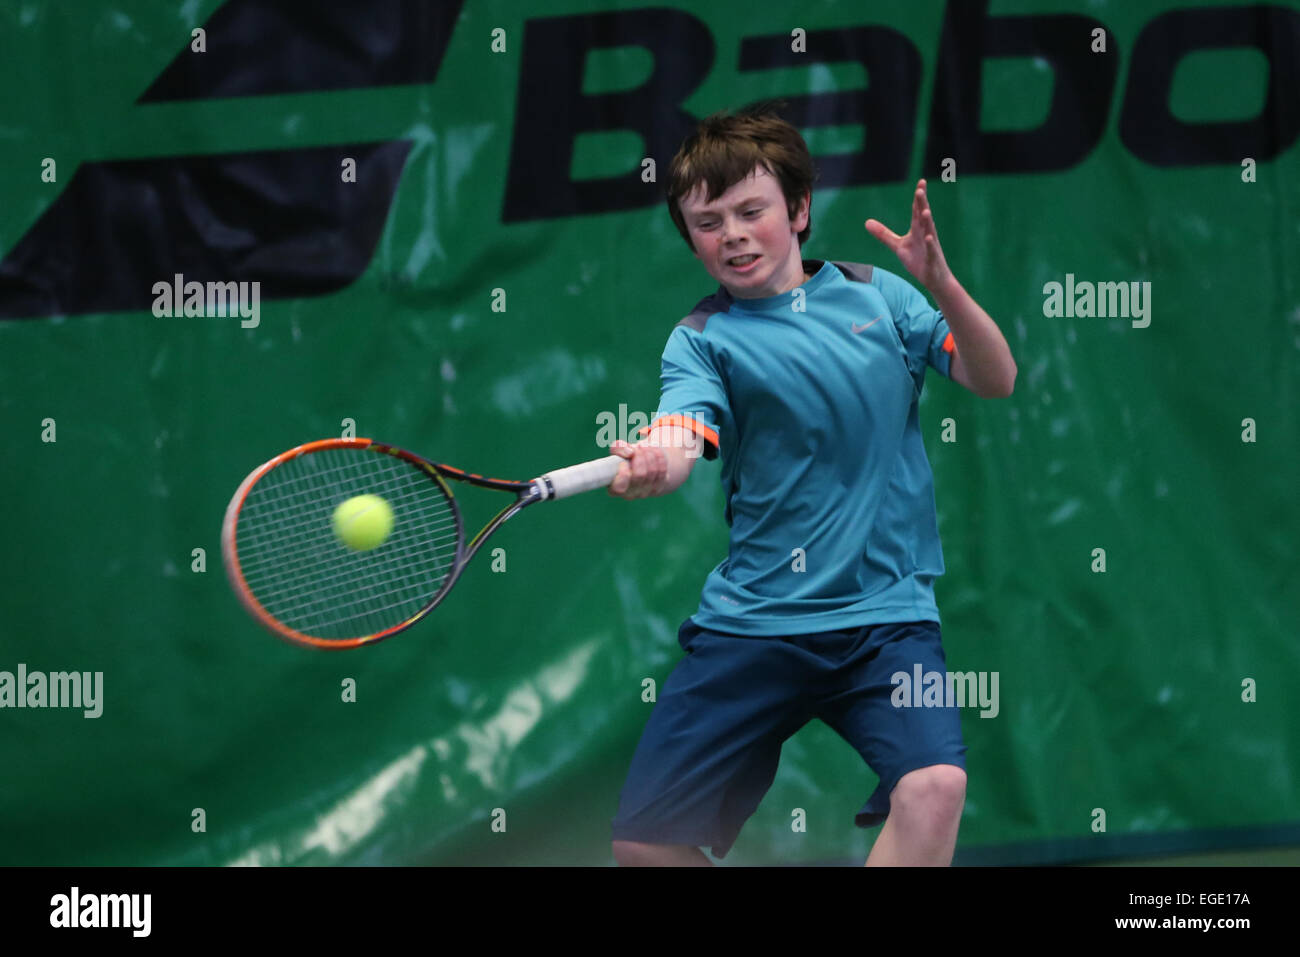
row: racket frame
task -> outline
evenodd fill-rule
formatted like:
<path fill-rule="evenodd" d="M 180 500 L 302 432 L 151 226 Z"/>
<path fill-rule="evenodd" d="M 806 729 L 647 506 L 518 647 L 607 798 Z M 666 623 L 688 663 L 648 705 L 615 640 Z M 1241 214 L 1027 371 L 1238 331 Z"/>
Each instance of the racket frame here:
<path fill-rule="evenodd" d="M 466 480 L 479 479 L 452 467 L 431 462 L 404 449 L 365 438 L 345 439 L 338 438 L 308 442 L 285 451 L 254 469 L 239 486 L 227 507 L 222 525 L 221 540 L 224 567 L 230 584 L 241 604 L 257 622 L 279 637 L 293 644 L 323 649 L 342 650 L 375 643 L 399 633 L 425 617 L 448 593 L 467 561 L 487 537 L 482 533 L 476 537 L 472 551 L 467 551 L 462 514 L 454 495 L 444 476 Z M 249 588 L 239 563 L 237 529 L 240 511 L 252 488 L 274 468 L 300 457 L 331 449 L 351 449 L 389 455 L 404 461 L 423 472 L 436 484 L 447 500 L 455 523 L 455 551 L 451 558 L 451 568 L 438 590 L 427 603 L 407 619 L 370 635 L 344 639 L 329 639 L 307 634 L 283 623 L 270 614 Z M 502 514 L 519 505 L 515 502 L 503 509 L 490 525 L 493 531 L 509 516 Z M 486 480 L 492 483 L 489 487 L 504 487 L 502 480 Z"/>
<path fill-rule="evenodd" d="M 608 485 L 622 460 L 615 456 L 549 472 L 529 482 L 486 477 L 428 459 L 398 447 L 366 438 L 334 438 L 308 442 L 285 451 L 254 469 L 241 483 L 227 507 L 221 531 L 222 554 L 227 577 L 240 602 L 255 620 L 280 638 L 297 645 L 332 650 L 350 649 L 375 643 L 407 629 L 428 615 L 446 596 L 472 558 L 497 528 L 524 508 L 541 501 L 553 500 Z M 301 456 L 329 449 L 352 449 L 390 455 L 420 469 L 436 483 L 448 501 L 455 521 L 456 545 L 451 568 L 435 595 L 418 611 L 405 620 L 371 635 L 345 639 L 327 639 L 305 634 L 282 623 L 266 610 L 249 588 L 239 564 L 237 530 L 239 514 L 248 495 L 257 482 L 276 467 Z M 467 544 L 462 515 L 447 479 L 516 494 L 516 499 L 502 508 Z"/>

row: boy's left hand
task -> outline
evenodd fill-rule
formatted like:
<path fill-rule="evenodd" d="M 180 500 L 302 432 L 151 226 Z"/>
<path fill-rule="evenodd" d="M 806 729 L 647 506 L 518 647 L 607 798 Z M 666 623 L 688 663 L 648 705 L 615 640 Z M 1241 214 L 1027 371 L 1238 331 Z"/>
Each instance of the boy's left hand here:
<path fill-rule="evenodd" d="M 918 183 L 913 200 L 911 225 L 907 234 L 900 237 L 875 219 L 866 220 L 865 227 L 869 232 L 893 251 L 907 270 L 933 294 L 952 276 L 937 237 L 933 216 L 926 196 L 926 182 L 923 178 Z"/>

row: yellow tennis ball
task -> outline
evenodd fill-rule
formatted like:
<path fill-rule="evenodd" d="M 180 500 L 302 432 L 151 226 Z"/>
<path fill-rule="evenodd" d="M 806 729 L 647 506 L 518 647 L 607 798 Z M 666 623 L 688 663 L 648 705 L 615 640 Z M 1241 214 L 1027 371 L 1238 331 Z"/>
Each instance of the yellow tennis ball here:
<path fill-rule="evenodd" d="M 348 547 L 360 551 L 372 550 L 384 542 L 392 530 L 394 519 L 392 508 L 384 498 L 373 494 L 364 494 L 350 498 L 338 506 L 333 515 L 333 527 L 338 538 Z"/>

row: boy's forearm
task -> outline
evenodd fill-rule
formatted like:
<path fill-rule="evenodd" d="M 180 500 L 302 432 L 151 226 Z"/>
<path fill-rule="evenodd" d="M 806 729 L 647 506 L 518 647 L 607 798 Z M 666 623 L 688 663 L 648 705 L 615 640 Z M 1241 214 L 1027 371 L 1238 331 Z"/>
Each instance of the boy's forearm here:
<path fill-rule="evenodd" d="M 1005 338 L 997 325 L 949 272 L 944 281 L 930 291 L 948 324 L 964 366 L 979 390 L 990 395 L 1011 395 L 1018 369 Z"/>

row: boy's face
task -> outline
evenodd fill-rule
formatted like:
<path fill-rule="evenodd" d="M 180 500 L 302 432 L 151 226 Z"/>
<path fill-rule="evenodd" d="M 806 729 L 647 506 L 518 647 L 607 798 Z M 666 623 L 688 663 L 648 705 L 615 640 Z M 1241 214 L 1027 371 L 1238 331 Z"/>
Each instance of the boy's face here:
<path fill-rule="evenodd" d="M 695 252 L 711 276 L 725 287 L 734 298 L 745 299 L 775 296 L 795 288 L 806 281 L 797 234 L 807 226 L 809 196 L 804 196 L 794 221 L 790 219 L 785 198 L 777 179 L 765 169 L 758 167 L 746 178 L 735 184 L 712 203 L 704 202 L 707 189 L 702 183 L 680 201 L 680 206 Z"/>

